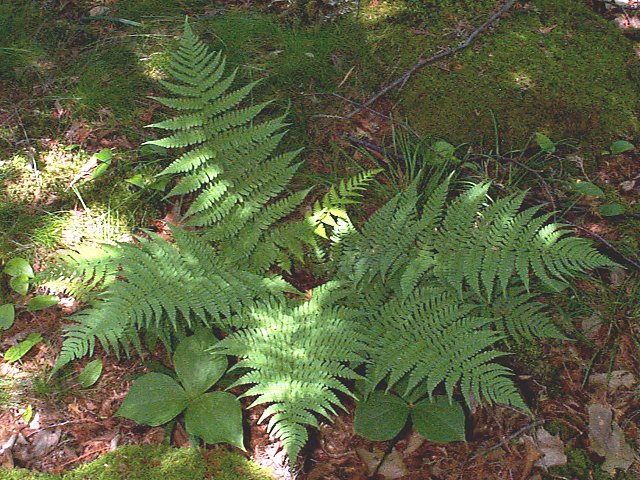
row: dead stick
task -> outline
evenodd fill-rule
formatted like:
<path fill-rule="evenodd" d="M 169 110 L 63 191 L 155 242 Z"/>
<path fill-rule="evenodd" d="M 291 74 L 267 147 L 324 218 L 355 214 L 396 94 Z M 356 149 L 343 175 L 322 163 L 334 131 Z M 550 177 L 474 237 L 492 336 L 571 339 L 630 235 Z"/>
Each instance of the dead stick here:
<path fill-rule="evenodd" d="M 399 77 L 370 98 L 365 102 L 347 115 L 346 118 L 351 118 L 363 109 L 370 106 L 387 93 L 398 86 L 407 82 L 411 75 L 423 67 L 455 54 L 471 45 L 477 36 L 488 28 L 508 11 L 518 0 L 508 0 L 504 5 L 475 30 L 463 41 L 456 46 L 448 48 L 438 53 L 427 59 L 421 59 L 412 67 L 406 71 Z"/>

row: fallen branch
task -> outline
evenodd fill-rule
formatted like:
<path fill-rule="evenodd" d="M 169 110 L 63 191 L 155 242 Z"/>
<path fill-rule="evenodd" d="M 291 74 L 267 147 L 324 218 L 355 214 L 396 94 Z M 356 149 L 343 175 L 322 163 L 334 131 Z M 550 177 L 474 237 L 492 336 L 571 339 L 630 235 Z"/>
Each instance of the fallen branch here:
<path fill-rule="evenodd" d="M 429 58 L 420 60 L 412 67 L 406 71 L 399 77 L 370 98 L 347 115 L 346 118 L 351 118 L 365 108 L 369 107 L 379 99 L 397 86 L 405 84 L 414 73 L 425 66 L 436 62 L 442 59 L 453 55 L 467 48 L 471 45 L 478 35 L 486 30 L 509 10 L 511 9 L 518 0 L 508 0 L 505 4 L 490 17 L 479 27 L 472 32 L 466 39 L 454 47 L 450 47 L 436 54 Z"/>

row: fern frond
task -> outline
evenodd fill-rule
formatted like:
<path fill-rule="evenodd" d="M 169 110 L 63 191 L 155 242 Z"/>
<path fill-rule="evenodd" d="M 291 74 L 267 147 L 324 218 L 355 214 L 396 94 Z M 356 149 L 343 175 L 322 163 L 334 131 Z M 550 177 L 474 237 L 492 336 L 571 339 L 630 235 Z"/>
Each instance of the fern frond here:
<path fill-rule="evenodd" d="M 476 384 L 482 392 L 482 397 L 491 403 L 496 402 L 523 406 L 514 386 L 506 389 L 500 380 L 498 389 L 485 381 L 483 375 L 496 374 L 496 379 L 508 375 L 508 370 L 492 361 L 505 354 L 491 348 L 500 340 L 499 334 L 484 327 L 491 321 L 486 318 L 471 316 L 474 306 L 460 303 L 457 297 L 438 289 L 419 289 L 407 299 L 393 299 L 372 315 L 368 315 L 367 321 L 362 327 L 367 330 L 365 340 L 370 359 L 367 375 L 373 388 L 386 379 L 387 389 L 391 388 L 401 380 L 408 379 L 406 394 L 410 393 L 415 387 L 424 382 L 429 396 L 439 384 L 444 384 L 447 393 L 451 398 L 455 387 L 466 379 L 472 383 L 472 391 Z M 463 395 L 471 405 L 468 393 L 463 390 Z"/>
<path fill-rule="evenodd" d="M 348 366 L 349 362 L 359 365 L 363 360 L 358 354 L 364 346 L 354 328 L 354 313 L 346 308 L 336 306 L 333 302 L 345 294 L 340 294 L 341 285 L 330 283 L 314 290 L 312 300 L 303 303 L 281 299 L 255 306 L 240 314 L 229 319 L 229 324 L 237 329 L 213 347 L 216 353 L 237 356 L 241 359 L 233 368 L 250 370 L 236 381 L 232 387 L 243 385 L 253 385 L 242 395 L 256 397 L 251 406 L 269 404 L 260 421 L 269 418 L 268 433 L 283 441 L 292 465 L 300 450 L 308 439 L 307 426 L 318 427 L 317 416 L 330 419 L 342 405 L 337 393 L 353 396 L 341 380 L 361 378 Z"/>
<path fill-rule="evenodd" d="M 74 359 L 92 353 L 96 338 L 107 351 L 118 353 L 129 344 L 137 344 L 137 332 L 146 329 L 165 335 L 177 334 L 198 325 L 210 326 L 258 301 L 293 289 L 290 285 L 276 279 L 269 279 L 244 271 L 217 255 L 208 243 L 195 234 L 176 227 L 172 229 L 175 245 L 155 234 L 149 239 L 138 238 L 138 245 L 121 244 L 118 249 L 117 264 L 120 268 L 117 280 L 113 281 L 105 292 L 100 293 L 91 308 L 71 317 L 77 323 L 67 328 L 62 353 L 57 363 L 57 368 Z"/>

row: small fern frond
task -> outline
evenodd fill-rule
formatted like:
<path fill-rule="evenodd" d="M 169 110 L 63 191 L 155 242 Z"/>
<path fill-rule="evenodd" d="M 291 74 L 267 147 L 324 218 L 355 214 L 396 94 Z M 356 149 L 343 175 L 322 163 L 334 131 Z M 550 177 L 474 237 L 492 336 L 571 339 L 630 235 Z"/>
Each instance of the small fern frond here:
<path fill-rule="evenodd" d="M 96 292 L 103 290 L 109 286 L 115 279 L 117 274 L 117 266 L 118 250 L 116 246 L 106 244 L 101 246 L 81 245 L 74 250 L 63 250 L 48 261 L 47 269 L 39 273 L 36 282 L 54 291 L 67 294 L 79 301 L 89 301 L 94 297 Z"/>

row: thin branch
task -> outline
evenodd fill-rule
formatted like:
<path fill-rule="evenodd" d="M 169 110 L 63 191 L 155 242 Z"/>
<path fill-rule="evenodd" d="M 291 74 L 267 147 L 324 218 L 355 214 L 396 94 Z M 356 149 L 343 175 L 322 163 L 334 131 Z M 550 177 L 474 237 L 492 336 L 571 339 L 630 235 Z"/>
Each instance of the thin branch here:
<path fill-rule="evenodd" d="M 403 73 L 402 75 L 379 91 L 365 102 L 347 115 L 346 118 L 351 118 L 361 111 L 362 109 L 370 106 L 383 96 L 393 89 L 401 85 L 404 85 L 415 72 L 425 66 L 436 62 L 442 59 L 453 55 L 470 46 L 476 38 L 479 35 L 486 30 L 509 10 L 511 9 L 518 0 L 508 0 L 505 4 L 490 17 L 479 27 L 472 32 L 466 39 L 454 47 L 450 47 L 436 54 L 429 58 L 420 60 L 412 67 Z"/>
<path fill-rule="evenodd" d="M 618 260 L 639 271 L 640 271 L 640 263 L 624 255 L 618 250 L 607 240 L 598 234 L 578 225 L 574 225 L 576 228 L 590 236 L 601 243 L 610 250 L 613 256 L 618 257 Z"/>
<path fill-rule="evenodd" d="M 544 424 L 547 420 L 538 420 L 526 425 L 507 437 L 502 439 L 500 442 L 489 448 L 477 453 L 470 458 L 467 463 L 479 457 L 487 454 L 503 446 L 509 442 L 520 436 L 526 432 L 534 428 Z"/>

